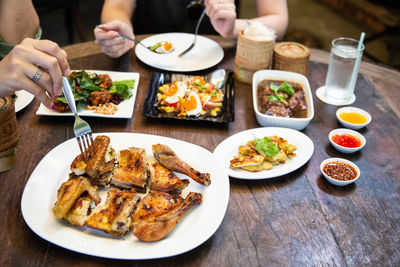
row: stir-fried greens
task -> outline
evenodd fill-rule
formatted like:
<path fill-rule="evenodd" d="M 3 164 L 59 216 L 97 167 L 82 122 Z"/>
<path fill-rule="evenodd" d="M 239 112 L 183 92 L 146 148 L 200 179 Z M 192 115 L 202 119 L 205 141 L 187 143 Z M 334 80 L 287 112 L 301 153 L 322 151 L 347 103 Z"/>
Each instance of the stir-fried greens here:
<path fill-rule="evenodd" d="M 84 103 L 91 106 L 98 106 L 103 104 L 112 103 L 117 105 L 124 100 L 130 98 L 132 95 L 132 90 L 134 86 L 135 80 L 112 81 L 108 74 L 103 74 L 89 73 L 83 70 L 77 72 L 73 72 L 68 78 L 76 103 Z M 62 93 L 55 102 L 56 110 L 60 112 L 70 110 L 65 97 Z"/>

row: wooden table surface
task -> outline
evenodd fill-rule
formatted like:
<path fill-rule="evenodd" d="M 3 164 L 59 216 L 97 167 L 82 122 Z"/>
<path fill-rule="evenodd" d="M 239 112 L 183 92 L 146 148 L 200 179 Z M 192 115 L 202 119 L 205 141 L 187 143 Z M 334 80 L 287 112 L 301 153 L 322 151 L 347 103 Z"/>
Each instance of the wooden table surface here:
<path fill-rule="evenodd" d="M 24 187 L 32 172 L 43 157 L 57 145 L 74 136 L 72 129 L 73 117 L 48 117 L 34 115 L 40 103 L 36 100 L 17 114 L 20 139 L 18 146 L 18 162 L 14 168 L 0 174 L 0 198 L 3 203 L 0 208 L 0 266 L 82 266 L 131 265 L 172 266 L 177 265 L 194 266 L 265 266 L 274 265 L 295 266 L 316 265 L 359 266 L 400 265 L 400 162 L 398 158 L 400 154 L 400 72 L 368 63 L 362 62 L 355 93 L 357 98 L 353 106 L 364 108 L 373 116 L 372 123 L 360 131 L 366 138 L 367 144 L 362 151 L 349 155 L 339 153 L 328 142 L 328 132 L 341 126 L 334 115 L 337 107 L 323 103 L 315 95 L 315 89 L 324 84 L 329 56 L 327 52 L 312 50 L 309 71 L 309 79 L 313 94 L 316 115 L 306 129 L 302 131 L 314 141 L 315 151 L 308 163 L 292 173 L 273 179 L 250 181 L 231 178 L 229 205 L 222 224 L 211 238 L 196 248 L 181 255 L 163 259 L 140 261 L 115 260 L 89 256 L 64 249 L 48 242 L 36 235 L 26 224 L 21 213 L 20 202 Z M 225 125 L 185 123 L 148 119 L 141 114 L 148 83 L 153 69 L 137 60 L 134 53 L 118 59 L 111 59 L 104 55 L 94 43 L 90 42 L 66 47 L 72 69 L 92 69 L 140 72 L 140 81 L 132 119 L 112 119 L 87 118 L 94 132 L 129 132 L 155 134 L 175 138 L 199 145 L 211 151 L 224 139 L 243 130 L 260 127 L 255 118 L 252 105 L 251 85 L 235 82 L 235 121 Z M 343 187 L 333 186 L 322 177 L 319 168 L 321 161 L 329 157 L 343 157 L 355 162 L 361 168 L 361 177 L 356 183 Z M 218 68 L 233 70 L 235 49 L 235 44 L 212 36 L 225 50 L 225 59 L 211 70 Z"/>

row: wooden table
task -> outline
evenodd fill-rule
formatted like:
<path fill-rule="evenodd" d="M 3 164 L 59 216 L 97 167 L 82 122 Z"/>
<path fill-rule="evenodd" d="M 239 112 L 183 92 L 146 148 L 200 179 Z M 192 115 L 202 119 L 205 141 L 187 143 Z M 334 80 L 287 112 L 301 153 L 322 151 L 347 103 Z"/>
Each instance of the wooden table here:
<path fill-rule="evenodd" d="M 363 62 L 356 88 L 357 99 L 354 105 L 368 110 L 373 117 L 372 124 L 360 131 L 367 138 L 367 145 L 362 151 L 351 155 L 345 155 L 338 152 L 329 144 L 328 135 L 329 131 L 340 126 L 335 117 L 337 107 L 323 103 L 315 95 L 315 89 L 324 84 L 329 53 L 312 49 L 309 76 L 315 107 L 315 115 L 311 123 L 304 131 L 314 142 L 315 151 L 308 163 L 296 171 L 278 178 L 254 181 L 230 179 L 230 200 L 224 220 L 214 235 L 206 242 L 189 252 L 170 258 L 145 261 L 121 261 L 88 256 L 70 251 L 49 243 L 32 232 L 23 220 L 20 210 L 20 200 L 25 184 L 35 167 L 46 154 L 57 145 L 72 137 L 73 118 L 44 117 L 35 115 L 39 102 L 35 101 L 17 114 L 20 137 L 18 148 L 18 164 L 12 169 L 0 174 L 0 198 L 3 203 L 0 207 L 0 266 L 55 266 L 140 265 L 170 266 L 181 265 L 227 266 L 312 265 L 355 265 L 359 266 L 400 265 L 400 162 L 398 158 L 400 154 L 400 73 L 387 68 Z M 115 60 L 105 57 L 94 43 L 90 42 L 66 47 L 72 69 L 97 69 L 140 72 L 139 88 L 132 120 L 110 120 L 95 118 L 87 118 L 94 132 L 132 132 L 162 135 L 194 143 L 212 151 L 224 139 L 243 130 L 258 127 L 252 107 L 251 86 L 236 81 L 235 121 L 226 125 L 217 125 L 186 123 L 146 119 L 141 113 L 152 69 L 137 60 L 134 54 Z M 343 188 L 333 186 L 322 177 L 318 167 L 325 158 L 337 156 L 352 160 L 360 167 L 362 174 L 356 183 Z M 216 68 L 233 69 L 234 44 L 213 36 L 225 49 L 225 58 Z"/>

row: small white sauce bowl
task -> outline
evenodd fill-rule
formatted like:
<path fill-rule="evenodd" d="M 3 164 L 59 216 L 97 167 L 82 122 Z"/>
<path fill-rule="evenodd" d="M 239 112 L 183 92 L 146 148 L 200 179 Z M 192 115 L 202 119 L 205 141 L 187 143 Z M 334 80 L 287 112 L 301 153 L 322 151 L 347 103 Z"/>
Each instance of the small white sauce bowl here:
<path fill-rule="evenodd" d="M 344 186 L 354 182 L 360 177 L 360 170 L 357 165 L 350 161 L 342 158 L 330 158 L 325 160 L 321 163 L 320 168 L 321 172 L 326 179 L 331 183 L 338 186 Z M 346 163 L 351 166 L 356 170 L 357 174 L 357 175 L 354 179 L 346 181 L 339 180 L 332 178 L 326 174 L 323 170 L 323 168 L 327 163 L 331 163 L 329 162 L 341 162 Z"/>
<path fill-rule="evenodd" d="M 362 109 L 355 107 L 341 107 L 343 108 L 339 108 L 336 112 L 336 116 L 339 121 L 344 127 L 356 130 L 362 128 L 366 126 L 371 122 L 372 118 L 370 114 L 366 111 Z M 363 116 L 367 119 L 367 122 L 362 124 L 356 124 L 347 122 L 340 118 L 340 114 L 343 113 L 349 113 L 352 112 L 357 113 Z"/>
<path fill-rule="evenodd" d="M 353 153 L 360 150 L 361 149 L 366 145 L 366 140 L 364 136 L 358 132 L 353 130 L 342 128 L 332 130 L 329 134 L 329 140 L 332 145 L 339 151 L 346 154 Z M 336 134 L 340 135 L 344 134 L 348 134 L 356 137 L 360 139 L 361 143 L 361 146 L 354 148 L 345 147 L 337 144 L 332 140 L 332 137 Z"/>

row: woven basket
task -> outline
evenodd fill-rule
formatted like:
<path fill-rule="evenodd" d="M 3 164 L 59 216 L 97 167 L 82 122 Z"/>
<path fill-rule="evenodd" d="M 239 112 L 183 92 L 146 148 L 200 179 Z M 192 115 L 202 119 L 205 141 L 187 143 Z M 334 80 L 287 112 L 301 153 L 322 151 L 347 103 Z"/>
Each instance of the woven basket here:
<path fill-rule="evenodd" d="M 18 131 L 15 110 L 14 103 L 11 96 L 4 98 L 0 98 L 0 171 L 6 170 L 12 167 L 15 163 L 15 156 L 16 148 L 18 141 Z"/>
<path fill-rule="evenodd" d="M 242 29 L 239 33 L 237 48 L 236 47 L 235 63 L 236 67 L 234 68 L 238 71 L 244 69 L 252 75 L 255 71 L 263 69 L 269 69 L 271 65 L 273 49 L 275 42 L 274 40 L 263 40 L 251 39 L 244 36 Z M 240 77 L 244 76 L 235 71 L 235 77 L 240 81 L 244 82 L 248 82 L 249 78 L 242 79 Z M 250 81 L 251 84 L 251 78 Z"/>
<path fill-rule="evenodd" d="M 296 72 L 302 74 L 307 77 L 308 73 L 308 69 L 310 53 L 310 49 L 307 47 L 301 44 L 293 42 L 282 42 L 276 44 L 273 50 L 273 60 L 272 69 L 278 70 L 282 70 Z"/>

